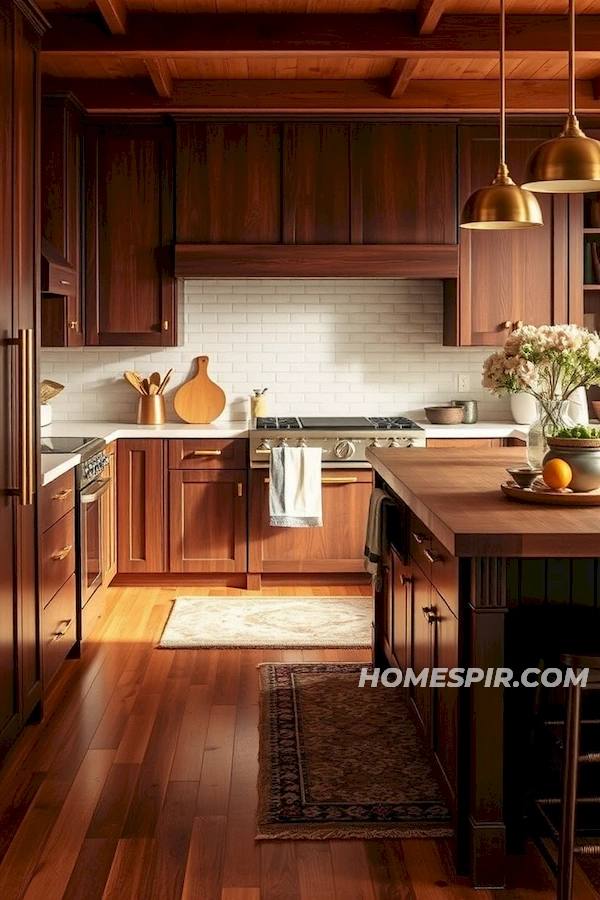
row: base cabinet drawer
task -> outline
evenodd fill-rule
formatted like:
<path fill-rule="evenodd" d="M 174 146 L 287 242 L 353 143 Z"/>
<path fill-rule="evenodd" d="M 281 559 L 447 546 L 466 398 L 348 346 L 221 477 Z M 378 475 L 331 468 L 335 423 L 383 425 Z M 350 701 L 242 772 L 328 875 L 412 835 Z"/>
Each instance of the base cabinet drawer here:
<path fill-rule="evenodd" d="M 41 488 L 39 499 L 40 530 L 45 531 L 49 528 L 70 510 L 74 508 L 75 497 L 74 472 L 69 471 Z"/>
<path fill-rule="evenodd" d="M 246 439 L 206 439 L 186 439 L 182 440 L 172 439 L 168 441 L 168 463 L 169 469 L 244 469 L 247 465 L 247 451 L 248 443 Z"/>
<path fill-rule="evenodd" d="M 41 593 L 42 605 L 46 606 L 61 587 L 75 570 L 75 537 L 74 510 L 71 510 L 42 535 L 41 566 Z"/>
<path fill-rule="evenodd" d="M 54 676 L 76 640 L 76 589 L 75 574 L 72 574 L 68 580 L 43 610 L 42 617 L 42 653 L 44 686 L 47 686 Z"/>

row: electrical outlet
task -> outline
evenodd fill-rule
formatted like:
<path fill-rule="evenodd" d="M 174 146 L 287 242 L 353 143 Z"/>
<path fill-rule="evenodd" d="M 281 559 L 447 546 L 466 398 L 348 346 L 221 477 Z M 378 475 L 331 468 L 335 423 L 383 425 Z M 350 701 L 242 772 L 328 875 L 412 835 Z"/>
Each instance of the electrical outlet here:
<path fill-rule="evenodd" d="M 470 380 L 468 375 L 464 374 L 458 376 L 458 392 L 468 392 L 470 389 Z"/>

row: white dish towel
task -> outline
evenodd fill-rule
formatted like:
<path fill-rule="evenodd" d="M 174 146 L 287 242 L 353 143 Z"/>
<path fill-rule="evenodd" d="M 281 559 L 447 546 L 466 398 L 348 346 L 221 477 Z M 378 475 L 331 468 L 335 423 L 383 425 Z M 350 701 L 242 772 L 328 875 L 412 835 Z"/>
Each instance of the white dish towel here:
<path fill-rule="evenodd" d="M 270 460 L 270 478 L 269 501 L 270 522 L 271 526 L 296 527 L 307 527 L 322 526 L 322 498 L 321 475 L 322 453 L 321 448 L 295 447 L 276 447 L 271 449 Z"/>

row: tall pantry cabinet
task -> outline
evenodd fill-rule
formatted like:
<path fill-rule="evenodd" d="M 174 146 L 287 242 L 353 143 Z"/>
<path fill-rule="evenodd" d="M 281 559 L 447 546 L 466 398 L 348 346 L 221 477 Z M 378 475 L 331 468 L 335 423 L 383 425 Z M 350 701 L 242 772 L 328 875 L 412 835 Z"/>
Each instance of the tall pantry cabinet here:
<path fill-rule="evenodd" d="M 25 0 L 0 0 L 0 293 L 0 332 L 2 337 L 0 373 L 0 755 L 5 750 L 25 722 L 39 707 L 42 694 L 36 548 L 37 422 L 36 310 L 39 293 L 39 235 L 36 188 L 37 131 L 39 120 L 39 41 L 47 23 L 36 9 Z"/>

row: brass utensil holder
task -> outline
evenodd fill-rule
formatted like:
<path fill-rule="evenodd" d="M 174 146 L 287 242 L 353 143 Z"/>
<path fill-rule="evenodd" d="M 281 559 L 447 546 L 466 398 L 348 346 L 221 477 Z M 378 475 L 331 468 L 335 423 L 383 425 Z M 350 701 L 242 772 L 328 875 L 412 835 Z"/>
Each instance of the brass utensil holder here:
<path fill-rule="evenodd" d="M 153 394 L 155 395 L 140 396 L 138 404 L 137 423 L 147 425 L 155 425 L 164 424 L 166 420 L 166 414 L 164 396 L 161 394 Z"/>

